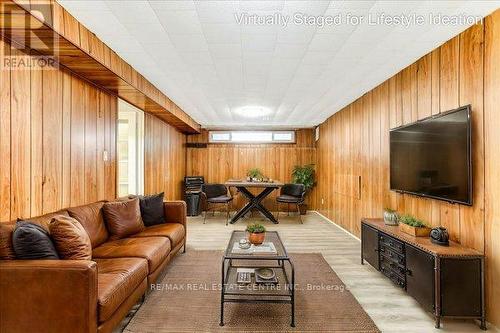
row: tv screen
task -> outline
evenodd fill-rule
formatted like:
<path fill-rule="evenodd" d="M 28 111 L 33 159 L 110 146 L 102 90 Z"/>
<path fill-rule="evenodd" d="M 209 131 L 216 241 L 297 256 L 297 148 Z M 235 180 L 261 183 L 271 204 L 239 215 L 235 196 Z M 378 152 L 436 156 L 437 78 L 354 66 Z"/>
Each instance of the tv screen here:
<path fill-rule="evenodd" d="M 390 186 L 391 190 L 444 200 L 468 205 L 472 205 L 472 175 L 471 152 L 471 133 L 470 106 L 466 106 L 407 125 L 393 129 L 390 133 Z"/>

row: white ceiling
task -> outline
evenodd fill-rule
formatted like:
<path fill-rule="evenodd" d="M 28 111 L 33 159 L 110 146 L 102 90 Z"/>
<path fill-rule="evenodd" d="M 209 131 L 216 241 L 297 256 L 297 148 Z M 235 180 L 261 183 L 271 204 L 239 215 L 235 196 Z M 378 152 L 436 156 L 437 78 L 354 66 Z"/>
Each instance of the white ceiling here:
<path fill-rule="evenodd" d="M 336 1 L 322 0 L 242 1 L 168 0 L 131 1 L 107 0 L 58 0 L 67 10 L 204 127 L 309 127 L 320 123 L 337 111 L 414 61 L 465 29 L 469 25 L 412 25 L 408 27 L 384 25 L 348 24 L 321 27 L 289 23 L 286 28 L 275 25 L 243 25 L 236 22 L 235 14 L 247 13 L 261 15 L 279 14 L 291 17 L 298 12 L 314 16 L 361 15 L 384 13 L 388 15 L 415 14 L 428 18 L 430 13 L 486 15 L 500 7 L 500 1 L 465 0 L 461 1 L 366 1 L 354 0 Z M 261 106 L 271 109 L 272 115 L 260 118 L 245 118 L 234 111 L 243 106 Z"/>

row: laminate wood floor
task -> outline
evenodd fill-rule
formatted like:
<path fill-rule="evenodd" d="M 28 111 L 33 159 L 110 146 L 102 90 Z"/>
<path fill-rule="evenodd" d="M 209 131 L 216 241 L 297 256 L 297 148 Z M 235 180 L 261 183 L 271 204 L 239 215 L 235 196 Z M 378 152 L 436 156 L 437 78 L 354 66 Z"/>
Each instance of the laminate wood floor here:
<path fill-rule="evenodd" d="M 257 222 L 265 224 L 268 230 L 278 230 L 287 249 L 291 253 L 317 252 L 321 253 L 373 320 L 382 332 L 482 332 L 473 320 L 459 320 L 443 319 L 441 329 L 434 329 L 434 317 L 420 308 L 417 302 L 410 297 L 402 290 L 395 286 L 380 273 L 367 264 L 360 265 L 360 241 L 316 212 L 309 212 L 303 219 L 304 223 L 300 224 L 296 216 L 284 217 L 280 219 L 280 224 L 276 225 L 257 216 L 241 220 L 233 225 L 225 226 L 225 215 L 208 215 L 205 225 L 202 217 L 188 217 L 188 234 L 187 249 L 206 250 L 218 249 L 225 250 L 231 231 L 235 229 L 240 230 L 244 229 L 248 223 Z M 490 332 L 496 330 L 492 328 Z"/>

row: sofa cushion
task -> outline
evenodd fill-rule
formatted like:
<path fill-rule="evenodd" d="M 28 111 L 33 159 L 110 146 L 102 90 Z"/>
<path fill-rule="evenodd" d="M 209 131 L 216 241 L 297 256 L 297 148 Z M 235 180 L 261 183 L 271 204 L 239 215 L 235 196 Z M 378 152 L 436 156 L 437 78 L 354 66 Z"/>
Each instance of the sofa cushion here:
<path fill-rule="evenodd" d="M 149 226 L 161 224 L 165 222 L 164 208 L 163 206 L 164 192 L 154 195 L 142 196 L 138 196 L 139 200 L 141 215 L 145 226 Z"/>
<path fill-rule="evenodd" d="M 104 218 L 110 234 L 110 239 L 113 240 L 124 238 L 133 234 L 140 232 L 144 229 L 144 225 L 141 216 L 139 202 L 139 198 L 136 198 L 125 201 L 117 201 L 105 203 L 103 207 Z"/>
<path fill-rule="evenodd" d="M 10 260 L 15 259 L 15 255 L 12 243 L 12 235 L 15 228 L 15 223 L 0 223 L 0 260 Z"/>
<path fill-rule="evenodd" d="M 89 236 L 93 248 L 98 246 L 106 241 L 109 235 L 104 222 L 102 210 L 105 201 L 100 201 L 93 203 L 67 209 L 69 215 L 77 220 L 84 228 Z"/>
<path fill-rule="evenodd" d="M 148 276 L 148 265 L 146 260 L 141 258 L 115 258 L 113 259 L 96 259 L 98 275 L 98 312 L 99 322 L 106 321 L 140 284 Z"/>
<path fill-rule="evenodd" d="M 43 228 L 40 225 L 26 221 L 18 221 L 12 236 L 12 240 L 13 248 L 15 253 L 16 259 L 60 259 L 48 232 Z"/>
<path fill-rule="evenodd" d="M 139 233 L 132 236 L 133 237 L 156 237 L 161 236 L 169 238 L 173 248 L 182 242 L 185 236 L 185 229 L 183 225 L 179 223 L 162 223 L 164 224 L 146 227 L 146 229 Z"/>
<path fill-rule="evenodd" d="M 61 215 L 65 216 L 69 216 L 68 211 L 66 210 L 60 210 L 60 211 L 49 213 L 41 216 L 29 218 L 29 221 L 33 223 L 37 224 L 44 228 L 45 230 L 49 231 L 49 225 L 52 220 L 55 216 L 59 216 Z"/>
<path fill-rule="evenodd" d="M 58 252 L 60 257 L 63 259 L 80 260 L 92 260 L 92 248 L 90 239 L 87 233 L 81 224 L 74 218 L 67 216 L 60 215 L 54 217 L 52 221 L 49 225 L 50 234 Z"/>
<path fill-rule="evenodd" d="M 156 270 L 156 269 L 170 253 L 171 248 L 169 239 L 165 237 L 149 237 L 145 238 L 128 238 L 107 242 L 98 247 L 93 250 L 93 258 L 121 258 L 130 257 L 143 258 L 148 261 L 148 269 L 150 274 Z"/>

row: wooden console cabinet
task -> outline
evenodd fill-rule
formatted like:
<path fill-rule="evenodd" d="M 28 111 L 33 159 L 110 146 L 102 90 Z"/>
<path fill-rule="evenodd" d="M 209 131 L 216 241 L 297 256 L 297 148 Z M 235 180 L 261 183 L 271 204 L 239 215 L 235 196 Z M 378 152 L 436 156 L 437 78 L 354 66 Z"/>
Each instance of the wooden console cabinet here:
<path fill-rule="evenodd" d="M 486 330 L 484 295 L 484 255 L 476 250 L 464 247 L 457 243 L 450 242 L 450 246 L 440 246 L 432 243 L 428 237 L 414 237 L 401 232 L 397 226 L 386 226 L 382 219 L 363 219 L 361 227 L 361 263 L 367 262 L 386 276 L 396 285 L 404 290 L 418 301 L 424 309 L 435 314 L 435 326 L 439 329 L 441 317 L 450 317 L 479 319 L 481 323 L 481 329 Z"/>

